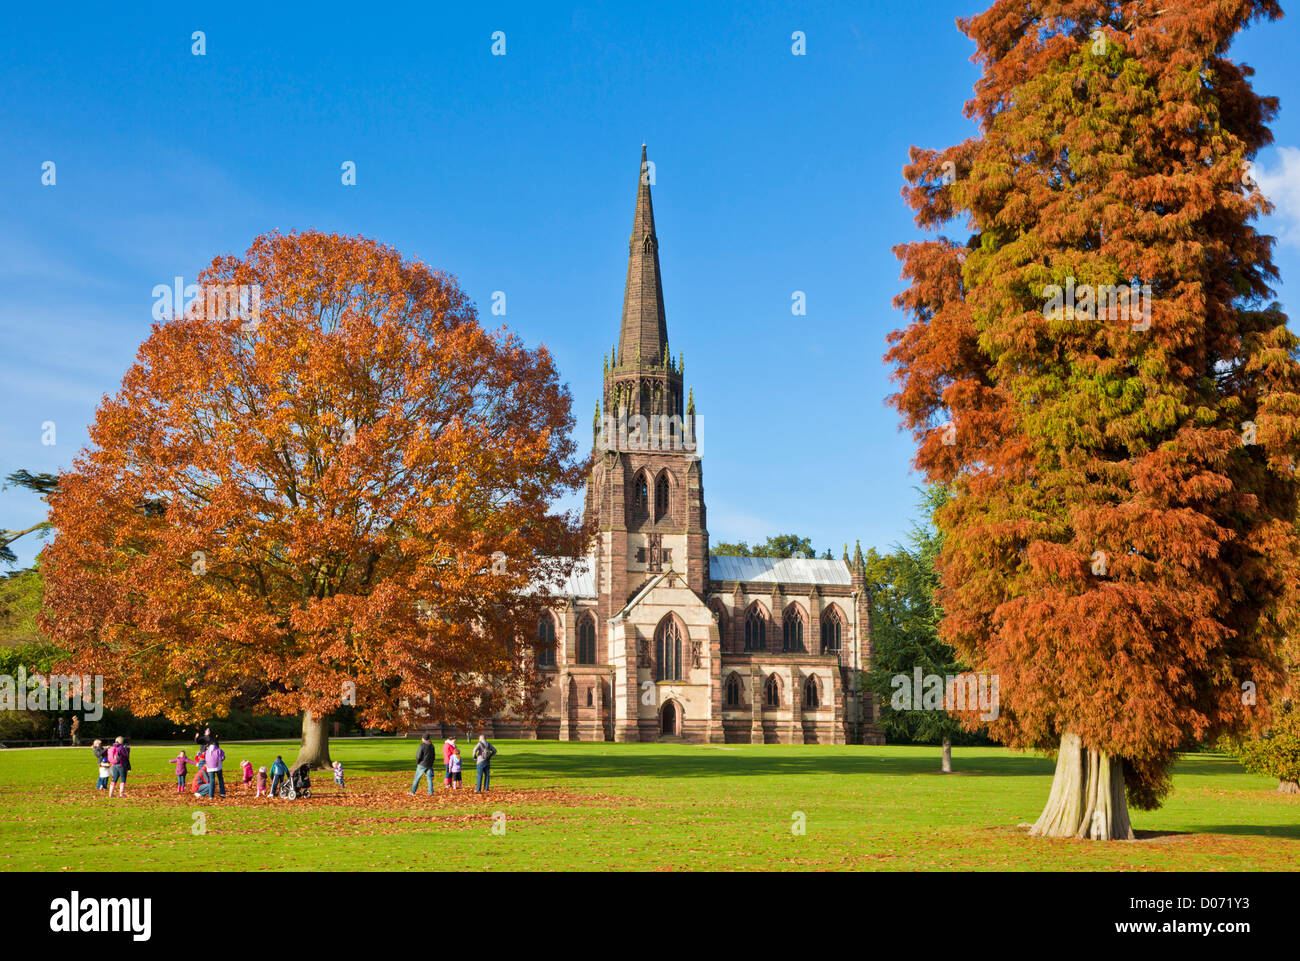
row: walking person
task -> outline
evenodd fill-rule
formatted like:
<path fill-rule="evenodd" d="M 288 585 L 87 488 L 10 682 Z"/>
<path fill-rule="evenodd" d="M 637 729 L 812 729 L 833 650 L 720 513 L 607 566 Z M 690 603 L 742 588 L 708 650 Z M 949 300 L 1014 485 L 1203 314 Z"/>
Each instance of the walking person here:
<path fill-rule="evenodd" d="M 221 798 L 225 798 L 226 794 L 222 764 L 225 758 L 225 752 L 221 749 L 217 737 L 212 737 L 208 745 L 205 757 L 205 767 L 209 781 L 207 796 L 211 798 L 217 797 L 218 789 Z"/>
<path fill-rule="evenodd" d="M 480 735 L 472 755 L 476 763 L 477 778 L 476 783 L 476 793 L 483 791 L 490 791 L 490 766 L 492 757 L 497 753 L 496 748 L 488 742 L 485 735 Z"/>
<path fill-rule="evenodd" d="M 71 724 L 70 730 L 72 746 L 76 747 L 80 747 L 79 732 L 81 722 L 80 716 L 74 714 Z"/>
<path fill-rule="evenodd" d="M 56 736 L 56 744 L 61 745 L 66 735 L 66 725 L 65 718 L 60 714 L 57 719 Z"/>
<path fill-rule="evenodd" d="M 272 779 L 270 793 L 271 798 L 277 797 L 281 782 L 289 776 L 289 770 L 287 766 L 280 755 L 277 755 L 271 767 L 270 773 Z"/>
<path fill-rule="evenodd" d="M 422 735 L 421 742 L 417 751 L 415 776 L 410 792 L 413 797 L 416 793 L 421 777 L 425 776 L 427 783 L 427 793 L 431 796 L 434 792 L 433 770 L 436 763 L 436 752 L 432 745 L 429 734 Z"/>

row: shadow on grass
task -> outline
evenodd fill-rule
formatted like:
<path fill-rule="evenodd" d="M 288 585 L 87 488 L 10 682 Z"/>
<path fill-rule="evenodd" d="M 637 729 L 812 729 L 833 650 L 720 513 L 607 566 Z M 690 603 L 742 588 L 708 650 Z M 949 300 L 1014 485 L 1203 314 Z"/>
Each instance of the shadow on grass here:
<path fill-rule="evenodd" d="M 1294 840 L 1300 840 L 1300 824 L 1289 824 L 1285 825 L 1198 825 L 1193 828 L 1194 833 L 1270 837 Z"/>

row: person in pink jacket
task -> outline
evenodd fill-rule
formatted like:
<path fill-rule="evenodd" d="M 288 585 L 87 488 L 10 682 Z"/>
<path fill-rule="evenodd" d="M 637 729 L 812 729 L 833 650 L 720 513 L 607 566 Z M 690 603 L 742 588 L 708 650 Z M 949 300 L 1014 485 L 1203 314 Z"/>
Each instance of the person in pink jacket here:
<path fill-rule="evenodd" d="M 192 762 L 183 749 L 177 757 L 170 759 L 169 763 L 174 763 L 177 778 L 178 794 L 183 794 L 185 790 L 188 765 Z"/>
<path fill-rule="evenodd" d="M 444 784 L 446 788 L 451 789 L 452 783 L 450 765 L 451 759 L 456 750 L 456 740 L 453 736 L 445 740 L 443 746 L 444 774 Z"/>

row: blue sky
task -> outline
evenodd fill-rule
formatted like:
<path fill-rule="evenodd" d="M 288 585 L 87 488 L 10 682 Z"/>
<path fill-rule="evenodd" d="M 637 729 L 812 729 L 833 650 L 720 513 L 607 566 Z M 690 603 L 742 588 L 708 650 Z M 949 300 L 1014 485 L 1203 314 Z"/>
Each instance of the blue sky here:
<path fill-rule="evenodd" d="M 490 325 L 501 319 L 531 343 L 548 343 L 574 393 L 579 436 L 586 441 L 604 353 L 617 336 L 641 142 L 656 165 L 655 203 L 671 346 L 684 355 L 705 432 L 705 489 L 713 541 L 796 532 L 838 552 L 845 541 L 886 548 L 905 536 L 913 515 L 912 443 L 883 399 L 892 391 L 882 359 L 886 333 L 903 322 L 889 303 L 901 285 L 891 247 L 917 235 L 898 191 L 909 144 L 943 147 L 972 132 L 961 110 L 977 74 L 954 19 L 980 9 L 981 2 L 860 2 L 783 4 L 630 3 L 445 5 L 314 4 L 306 17 L 291 5 L 223 3 L 13 6 L 0 41 L 0 412 L 0 470 L 54 471 L 71 465 L 102 394 L 114 392 L 150 326 L 154 285 L 193 277 L 216 255 L 242 252 L 260 232 L 311 228 L 372 236 L 457 276 Z M 1285 280 L 1300 272 L 1300 141 L 1294 59 L 1300 28 L 1293 18 L 1248 30 L 1232 53 L 1257 69 L 1256 89 L 1283 98 L 1274 147 L 1260 156 L 1261 182 L 1281 208 L 1264 228 L 1282 237 L 1276 259 Z M 10 528 L 39 520 L 44 506 L 23 490 L 0 492 L 0 524 Z M 790 313 L 795 290 L 807 293 L 807 316 Z M 357 186 L 342 186 L 340 166 L 356 163 Z M 805 32 L 807 55 L 791 55 L 791 34 Z M 506 317 L 489 314 L 497 290 L 506 293 Z M 43 162 L 56 162 L 56 185 L 41 185 Z M 505 33 L 506 56 L 492 56 L 493 31 Z M 206 55 L 191 53 L 195 30 L 206 32 Z M 18 543 L 19 563 L 29 562 L 39 543 Z M 41 443 L 46 421 L 55 423 L 55 445 Z"/>

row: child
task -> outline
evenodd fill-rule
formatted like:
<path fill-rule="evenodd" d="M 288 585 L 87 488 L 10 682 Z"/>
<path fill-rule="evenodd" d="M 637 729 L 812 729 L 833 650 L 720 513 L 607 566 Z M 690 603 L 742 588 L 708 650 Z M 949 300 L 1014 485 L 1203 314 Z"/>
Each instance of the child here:
<path fill-rule="evenodd" d="M 462 764 L 461 755 L 459 749 L 455 749 L 449 761 L 449 776 L 451 780 L 451 786 L 453 790 L 459 790 L 462 785 Z"/>
<path fill-rule="evenodd" d="M 344 781 L 343 766 L 340 761 L 333 761 L 333 767 L 334 781 L 342 791 L 344 788 Z"/>
<path fill-rule="evenodd" d="M 258 771 L 256 783 L 256 797 L 260 798 L 267 795 L 267 766 L 261 766 Z"/>
<path fill-rule="evenodd" d="M 246 759 L 241 762 L 241 766 L 243 777 L 243 785 L 247 791 L 252 784 L 254 773 L 252 764 Z"/>
<path fill-rule="evenodd" d="M 107 749 L 103 747 L 101 739 L 95 738 L 92 744 L 92 748 L 98 770 L 97 790 L 106 790 L 108 786 L 109 767 L 106 760 Z"/>
<path fill-rule="evenodd" d="M 177 778 L 178 794 L 183 794 L 185 789 L 187 770 L 190 760 L 183 749 L 177 757 L 170 759 L 169 763 L 174 763 Z"/>
<path fill-rule="evenodd" d="M 456 738 L 450 737 L 444 741 L 443 748 L 444 774 L 444 784 L 446 788 L 451 788 L 450 763 L 451 756 L 456 749 Z"/>
<path fill-rule="evenodd" d="M 194 783 L 194 793 L 196 797 L 204 795 L 208 782 L 207 775 L 203 761 L 203 755 L 199 754 L 195 759 L 196 771 L 196 775 Z"/>

